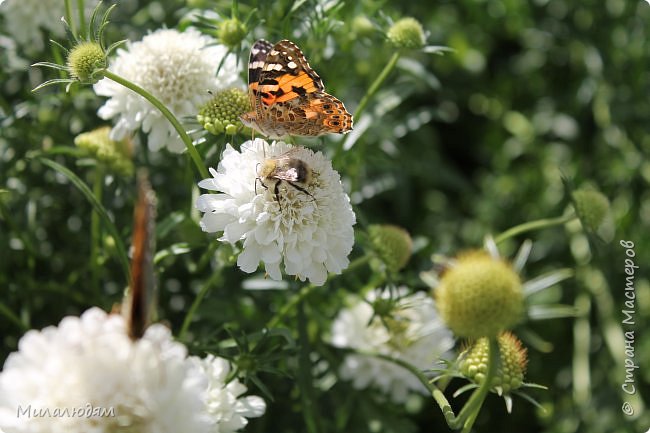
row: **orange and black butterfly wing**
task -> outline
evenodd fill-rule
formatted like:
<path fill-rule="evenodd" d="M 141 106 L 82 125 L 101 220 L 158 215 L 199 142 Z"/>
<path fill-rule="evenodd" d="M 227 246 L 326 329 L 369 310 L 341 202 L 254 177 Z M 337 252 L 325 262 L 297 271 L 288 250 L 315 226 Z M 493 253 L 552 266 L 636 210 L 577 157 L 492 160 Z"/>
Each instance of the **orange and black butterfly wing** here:
<path fill-rule="evenodd" d="M 249 96 L 252 108 L 254 112 L 256 111 L 261 99 L 259 85 L 262 72 L 269 52 L 273 49 L 273 45 L 269 42 L 263 39 L 260 39 L 255 42 L 252 47 L 249 59 L 248 74 L 249 92 Z"/>
<path fill-rule="evenodd" d="M 291 41 L 283 40 L 274 45 L 267 55 L 265 63 L 259 75 L 259 89 L 262 102 L 266 108 L 277 103 L 292 101 L 313 92 L 323 91 L 324 87 L 320 78 L 308 63 L 299 47 Z"/>

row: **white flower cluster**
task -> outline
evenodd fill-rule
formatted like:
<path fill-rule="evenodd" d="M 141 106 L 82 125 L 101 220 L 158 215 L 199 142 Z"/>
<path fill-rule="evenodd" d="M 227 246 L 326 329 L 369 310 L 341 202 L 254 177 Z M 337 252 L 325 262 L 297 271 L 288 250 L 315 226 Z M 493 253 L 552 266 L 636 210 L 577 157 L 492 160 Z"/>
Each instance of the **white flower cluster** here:
<path fill-rule="evenodd" d="M 39 331 L 31 330 L 19 341 L 19 351 L 10 354 L 0 375 L 0 431 L 7 433 L 41 433 L 138 431 L 163 433 L 192 432 L 231 433 L 247 424 L 246 417 L 261 416 L 265 410 L 265 402 L 257 396 L 241 397 L 247 389 L 236 380 L 225 383 L 229 367 L 227 361 L 213 357 L 203 359 L 188 357 L 186 347 L 174 341 L 168 329 L 156 323 L 147 329 L 144 337 L 133 342 L 127 335 L 125 320 L 120 315 L 109 315 L 97 308 L 92 308 L 79 317 L 65 317 L 57 327 L 49 327 Z"/>
<path fill-rule="evenodd" d="M 325 283 L 328 273 L 338 274 L 349 265 L 348 256 L 353 246 L 355 217 L 348 197 L 343 190 L 339 175 L 322 153 L 280 142 L 269 144 L 263 140 L 258 139 L 243 143 L 241 153 L 228 145 L 216 171 L 211 169 L 212 178 L 206 179 L 198 183 L 201 188 L 218 191 L 222 193 L 200 195 L 196 206 L 204 214 L 201 220 L 201 228 L 207 232 L 224 232 L 220 240 L 233 244 L 243 240 L 243 250 L 238 257 L 238 265 L 244 272 L 253 273 L 263 261 L 266 273 L 274 280 L 282 280 L 280 264 L 284 263 L 285 274 L 296 276 L 303 281 L 308 278 L 313 284 L 321 285 Z M 310 173 L 309 180 L 296 187 L 281 178 L 292 173 L 292 168 L 282 168 L 289 160 L 299 160 Z M 270 163 L 276 165 L 276 174 L 271 176 L 271 186 L 265 186 L 260 170 Z"/>
<path fill-rule="evenodd" d="M 211 97 L 209 92 L 242 84 L 239 78 L 236 57 L 232 54 L 227 54 L 227 48 L 195 29 L 190 28 L 182 32 L 172 29 L 160 29 L 146 36 L 140 42 L 128 42 L 125 49 L 118 49 L 116 58 L 110 61 L 110 71 L 140 86 L 158 99 L 178 118 L 185 116 L 195 116 L 200 106 Z M 118 118 L 111 134 L 111 139 L 120 140 L 128 133 L 141 127 L 148 136 L 148 146 L 153 152 L 165 147 L 174 152 L 181 152 L 186 149 L 172 126 L 154 106 L 133 91 L 108 79 L 104 79 L 93 85 L 96 93 L 110 98 L 99 110 L 98 115 L 104 119 Z"/>
<path fill-rule="evenodd" d="M 430 369 L 442 358 L 446 358 L 454 343 L 452 335 L 439 318 L 432 298 L 423 292 L 419 292 L 409 295 L 405 288 L 399 288 L 396 294 L 398 298 L 390 314 L 382 318 L 375 314 L 372 304 L 379 299 L 387 300 L 391 298 L 391 291 L 378 289 L 369 293 L 364 300 L 355 296 L 351 306 L 341 311 L 333 323 L 331 331 L 331 342 L 335 347 L 351 349 L 369 354 L 348 354 L 341 365 L 340 374 L 343 379 L 352 380 L 354 388 L 363 389 L 372 386 L 379 388 L 395 402 L 404 403 L 410 392 L 426 392 L 424 385 L 410 372 L 397 364 L 371 355 L 378 354 L 389 356 L 403 360 L 422 370 Z"/>
<path fill-rule="evenodd" d="M 65 12 L 63 0 L 8 0 L 0 2 L 0 14 L 4 15 L 4 22 L 5 28 L 3 32 L 9 35 L 23 48 L 32 48 L 41 51 L 44 47 L 44 34 L 39 31 L 39 28 L 49 33 L 52 40 L 65 36 L 64 25 L 61 20 Z M 85 5 L 85 15 L 89 16 L 100 0 L 86 0 Z"/>

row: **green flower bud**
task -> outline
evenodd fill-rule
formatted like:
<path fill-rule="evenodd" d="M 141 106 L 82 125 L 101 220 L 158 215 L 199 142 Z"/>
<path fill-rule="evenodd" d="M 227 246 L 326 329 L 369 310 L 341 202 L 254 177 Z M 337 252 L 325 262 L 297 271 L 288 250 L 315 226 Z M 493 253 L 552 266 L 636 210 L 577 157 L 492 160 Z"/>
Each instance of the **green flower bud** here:
<path fill-rule="evenodd" d="M 517 273 L 506 263 L 481 250 L 467 253 L 458 257 L 456 264 L 444 273 L 434 293 L 441 316 L 448 326 L 457 336 L 473 338 L 496 336 L 500 332 L 509 328 L 518 322 L 524 309 L 522 283 Z"/>
<path fill-rule="evenodd" d="M 408 262 L 411 256 L 413 246 L 411 237 L 407 231 L 399 227 L 391 225 L 372 225 L 368 227 L 368 233 L 371 245 L 377 255 L 391 272 L 396 272 L 403 268 Z"/>
<path fill-rule="evenodd" d="M 495 375 L 491 383 L 491 390 L 501 395 L 508 394 L 522 386 L 527 364 L 527 350 L 522 346 L 521 341 L 510 332 L 504 332 L 499 335 L 497 340 L 499 348 L 500 361 Z M 468 379 L 480 385 L 485 379 L 488 368 L 488 348 L 489 342 L 487 338 L 480 338 L 472 343 L 459 357 L 459 370 Z"/>
<path fill-rule="evenodd" d="M 110 127 L 104 126 L 89 132 L 81 133 L 75 137 L 74 142 L 79 148 L 84 149 L 91 155 L 115 173 L 126 177 L 132 175 L 134 170 L 132 159 L 132 143 L 128 138 L 118 141 L 109 139 Z"/>
<path fill-rule="evenodd" d="M 105 54 L 101 47 L 98 43 L 85 41 L 78 44 L 69 52 L 67 60 L 68 69 L 73 78 L 85 83 L 94 83 L 101 79 L 100 75 L 92 75 L 98 70 L 104 69 L 107 66 Z"/>
<path fill-rule="evenodd" d="M 363 37 L 369 37 L 373 35 L 376 30 L 374 25 L 370 19 L 364 15 L 357 15 L 352 21 L 352 29 L 354 33 L 358 36 Z"/>
<path fill-rule="evenodd" d="M 592 232 L 596 232 L 605 221 L 610 209 L 610 205 L 609 201 L 604 195 L 597 191 L 592 189 L 578 189 L 572 193 L 573 200 L 577 214 L 585 229 Z"/>
<path fill-rule="evenodd" d="M 243 129 L 243 126 L 239 118 L 240 114 L 250 111 L 250 102 L 246 93 L 238 88 L 233 88 L 226 90 L 217 92 L 212 99 L 201 108 L 197 117 L 197 121 L 209 132 L 215 135 L 224 134 L 222 133 L 233 134 Z"/>
<path fill-rule="evenodd" d="M 218 37 L 222 43 L 230 48 L 238 47 L 247 34 L 247 30 L 244 24 L 236 18 L 231 18 L 223 21 L 220 25 L 218 31 Z"/>
<path fill-rule="evenodd" d="M 394 46 L 398 48 L 422 48 L 425 44 L 425 37 L 422 25 L 415 19 L 410 17 L 409 17 L 401 19 L 392 25 L 388 31 L 387 34 L 388 41 Z"/>

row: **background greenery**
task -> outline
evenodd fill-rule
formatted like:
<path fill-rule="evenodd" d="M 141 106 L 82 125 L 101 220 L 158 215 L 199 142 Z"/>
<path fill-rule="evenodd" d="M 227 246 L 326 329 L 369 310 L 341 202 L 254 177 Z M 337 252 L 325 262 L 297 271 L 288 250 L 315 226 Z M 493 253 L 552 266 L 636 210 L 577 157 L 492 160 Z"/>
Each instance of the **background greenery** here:
<path fill-rule="evenodd" d="M 246 40 L 290 38 L 299 44 L 329 89 L 353 110 L 395 50 L 384 41 L 389 22 L 405 16 L 418 17 L 428 34 L 427 44 L 448 46 L 454 50 L 441 56 L 408 50 L 366 110 L 369 128 L 348 152 L 336 152 L 335 139 L 319 140 L 348 185 L 357 214 L 359 234 L 370 222 L 402 225 L 415 237 L 418 250 L 399 279 L 414 288 L 425 288 L 417 274 L 431 268 L 431 254 L 449 254 L 480 246 L 484 236 L 530 220 L 561 215 L 568 205 L 560 176 L 569 177 L 576 186 L 593 185 L 611 199 L 614 233 L 609 243 L 590 243 L 577 224 L 530 233 L 534 251 L 525 271 L 528 278 L 556 268 L 575 268 L 576 277 L 549 291 L 537 302 L 575 304 L 580 317 L 529 324 L 523 338 L 529 349 L 528 381 L 548 385 L 549 391 L 534 391 L 546 413 L 518 399 L 510 416 L 499 399 L 491 394 L 476 424 L 476 431 L 577 432 L 641 432 L 650 427 L 649 414 L 633 419 L 622 415 L 624 366 L 622 315 L 624 296 L 624 252 L 619 239 L 634 241 L 638 271 L 636 282 L 635 353 L 637 389 L 644 400 L 650 399 L 650 332 L 646 331 L 650 314 L 650 284 L 644 271 L 650 252 L 650 177 L 648 121 L 650 114 L 649 26 L 650 6 L 642 1 L 607 0 L 603 2 L 582 0 L 411 2 L 385 1 L 330 2 L 286 1 L 239 2 L 241 17 L 255 9 Z M 4 360 L 27 330 L 58 323 L 62 317 L 98 305 L 106 309 L 120 301 L 125 282 L 107 235 L 97 251 L 100 268 L 90 263 L 90 204 L 66 178 L 32 158 L 44 152 L 92 185 L 97 172 L 94 161 L 75 154 L 73 136 L 102 124 L 95 111 L 104 102 L 87 87 L 76 87 L 67 95 L 58 87 L 32 94 L 31 89 L 53 75 L 50 71 L 8 65 L 9 56 L 18 55 L 26 64 L 54 59 L 51 52 L 12 51 L 0 48 L 0 285 L 0 360 Z M 169 323 L 176 335 L 197 292 L 208 282 L 212 286 L 184 340 L 195 352 L 215 351 L 233 358 L 269 390 L 274 399 L 264 417 L 252 421 L 247 432 L 305 432 L 297 388 L 295 349 L 290 331 L 266 338 L 255 356 L 217 344 L 229 335 L 252 340 L 287 300 L 288 292 L 243 290 L 245 275 L 233 265 L 232 251 L 200 231 L 193 206 L 198 175 L 184 156 L 150 154 L 140 145 L 133 156 L 137 166 L 149 166 L 153 188 L 158 191 L 158 250 L 184 245 L 182 253 L 172 253 L 158 263 L 160 319 Z M 405 408 L 388 405 L 374 391 L 357 391 L 341 381 L 324 391 L 341 355 L 322 340 L 342 301 L 342 293 L 361 291 L 378 271 L 362 267 L 314 292 L 305 306 L 311 347 L 326 364 L 314 380 L 314 405 L 329 431 L 423 432 L 448 430 L 441 413 L 431 399 L 415 399 Z M 124 38 L 135 40 L 162 26 L 175 27 L 193 6 L 230 14 L 230 2 L 196 1 L 131 1 L 118 4 L 107 31 L 109 43 Z M 130 242 L 135 179 L 112 177 L 106 179 L 103 199 L 125 243 Z M 359 34 L 358 15 L 371 19 L 377 30 Z M 204 155 L 227 140 L 220 136 L 199 149 Z M 519 243 L 505 245 L 505 253 L 513 255 Z M 352 259 L 363 254 L 363 242 L 353 252 Z M 295 329 L 295 312 L 284 325 Z M 101 270 L 94 285 L 92 269 Z M 217 165 L 214 151 L 207 165 Z"/>

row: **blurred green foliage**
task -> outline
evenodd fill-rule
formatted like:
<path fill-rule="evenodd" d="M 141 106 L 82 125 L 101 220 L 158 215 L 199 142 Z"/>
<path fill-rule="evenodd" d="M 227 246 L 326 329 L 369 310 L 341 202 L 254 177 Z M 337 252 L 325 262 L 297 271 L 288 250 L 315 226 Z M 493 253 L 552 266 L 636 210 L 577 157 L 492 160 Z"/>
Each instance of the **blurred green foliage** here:
<path fill-rule="evenodd" d="M 577 186 L 593 185 L 611 200 L 614 232 L 608 242 L 590 241 L 577 223 L 527 234 L 535 242 L 525 277 L 530 278 L 556 268 L 575 267 L 576 278 L 541 294 L 537 302 L 573 304 L 583 316 L 529 324 L 522 338 L 529 347 L 528 381 L 548 385 L 549 391 L 534 391 L 546 413 L 519 399 L 508 416 L 501 400 L 490 395 L 476 423 L 476 431 L 577 432 L 641 432 L 650 426 L 648 412 L 627 418 L 620 409 L 627 396 L 620 388 L 625 378 L 623 332 L 633 330 L 638 405 L 650 399 L 650 286 L 645 268 L 650 256 L 650 134 L 649 5 L 644 1 L 472 0 L 439 3 L 384 1 L 334 2 L 281 0 L 239 3 L 239 17 L 251 16 L 241 56 L 247 58 L 247 47 L 260 36 L 273 41 L 288 37 L 300 45 L 328 88 L 353 110 L 395 51 L 386 44 L 385 33 L 391 22 L 406 16 L 417 17 L 427 33 L 427 45 L 447 45 L 454 51 L 439 55 L 407 50 L 355 126 L 364 132 L 348 151 L 338 153 L 336 139 L 314 140 L 332 159 L 349 189 L 361 231 L 375 223 L 399 225 L 411 232 L 418 250 L 399 278 L 413 288 L 425 288 L 417 274 L 430 268 L 432 253 L 449 254 L 479 246 L 485 236 L 527 221 L 561 215 L 569 205 L 561 180 L 564 175 Z M 92 185 L 96 161 L 75 154 L 73 136 L 102 125 L 95 113 L 103 101 L 87 87 L 75 87 L 68 95 L 53 87 L 34 94 L 30 91 L 52 73 L 26 66 L 37 61 L 57 61 L 55 51 L 34 52 L 28 47 L 11 47 L 10 35 L 1 35 L 0 46 L 0 359 L 4 360 L 27 329 L 44 327 L 96 304 L 107 310 L 120 301 L 126 282 L 112 251 L 115 241 L 105 234 L 98 252 L 101 269 L 98 285 L 91 284 L 90 204 L 68 180 L 32 157 L 44 152 Z M 266 387 L 273 397 L 266 416 L 251 421 L 247 432 L 304 432 L 293 348 L 282 333 L 261 338 L 256 334 L 287 300 L 288 291 L 242 289 L 249 277 L 235 268 L 232 247 L 219 245 L 199 229 L 193 207 L 198 177 L 186 158 L 170 154 L 149 154 L 143 145 L 135 147 L 135 166 L 149 166 L 153 187 L 158 193 L 158 251 L 183 246 L 182 254 L 171 252 L 157 264 L 160 291 L 159 316 L 177 333 L 194 298 L 205 284 L 212 284 L 184 341 L 198 353 L 210 350 L 235 359 L 252 380 L 251 388 Z M 329 431 L 417 432 L 449 430 L 431 398 L 415 398 L 405 409 L 388 405 L 373 391 L 356 391 L 347 382 L 331 382 L 341 354 L 322 341 L 346 291 L 358 292 L 373 278 L 367 269 L 338 278 L 309 297 L 305 309 L 311 346 L 319 362 L 314 383 L 315 407 Z M 230 17 L 230 1 L 191 0 L 156 2 L 119 2 L 106 33 L 109 43 L 124 38 L 135 40 L 162 26 L 176 27 L 192 8 L 210 9 Z M 106 177 L 103 199 L 125 243 L 129 244 L 135 195 L 134 178 Z M 625 253 L 618 240 L 634 241 L 637 265 L 634 326 L 623 325 Z M 227 138 L 220 136 L 199 149 L 214 166 Z M 219 340 L 250 334 L 239 350 L 219 346 Z M 511 241 L 503 248 L 511 256 L 519 244 Z M 255 357 L 246 352 L 261 340 Z"/>

